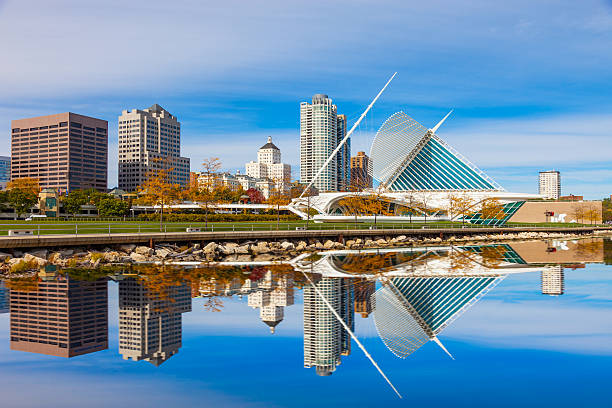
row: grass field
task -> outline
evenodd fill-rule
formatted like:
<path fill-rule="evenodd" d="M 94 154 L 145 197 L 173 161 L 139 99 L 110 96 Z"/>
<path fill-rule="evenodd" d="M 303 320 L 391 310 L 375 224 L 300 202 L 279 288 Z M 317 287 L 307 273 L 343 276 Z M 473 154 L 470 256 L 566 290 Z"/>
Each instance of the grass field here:
<path fill-rule="evenodd" d="M 115 233 L 137 233 L 160 232 L 160 222 L 124 221 L 58 221 L 52 220 L 38 221 L 24 221 L 2 220 L 0 224 L 0 236 L 7 235 L 9 230 L 32 230 L 35 235 L 64 234 L 83 234 L 98 233 L 102 234 Z M 244 222 L 209 222 L 206 229 L 204 222 L 182 222 L 164 223 L 161 228 L 161 232 L 185 232 L 187 227 L 199 228 L 203 231 L 242 231 L 293 230 L 307 227 L 306 221 L 282 221 L 278 223 L 274 221 L 264 221 L 258 222 L 246 221 Z M 486 226 L 464 224 L 460 222 L 396 223 L 316 223 L 311 222 L 307 224 L 309 230 L 322 230 L 369 229 L 373 228 L 380 229 L 466 228 L 481 228 Z M 592 226 L 588 224 L 569 223 L 565 224 L 554 223 L 538 224 L 523 224 L 509 223 L 506 227 L 569 227 Z"/>

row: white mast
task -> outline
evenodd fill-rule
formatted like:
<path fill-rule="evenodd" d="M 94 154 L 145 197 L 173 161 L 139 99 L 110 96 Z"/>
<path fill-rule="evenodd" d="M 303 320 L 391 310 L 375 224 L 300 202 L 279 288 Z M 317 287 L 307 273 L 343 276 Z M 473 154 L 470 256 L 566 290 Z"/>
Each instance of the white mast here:
<path fill-rule="evenodd" d="M 329 157 L 302 193 L 299 198 L 302 198 L 306 192 L 311 188 L 313 184 L 336 155 L 341 148 L 346 142 L 350 136 L 360 123 L 386 88 L 398 73 L 396 71 L 368 106 L 343 139 Z"/>

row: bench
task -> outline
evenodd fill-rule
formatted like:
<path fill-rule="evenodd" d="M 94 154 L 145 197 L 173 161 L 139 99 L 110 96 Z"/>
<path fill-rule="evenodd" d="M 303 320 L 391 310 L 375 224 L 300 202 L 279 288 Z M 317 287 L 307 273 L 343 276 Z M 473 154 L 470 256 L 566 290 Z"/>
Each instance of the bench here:
<path fill-rule="evenodd" d="M 295 230 L 300 230 L 298 231 L 306 230 L 306 227 L 300 226 L 296 227 L 295 226 Z"/>
<path fill-rule="evenodd" d="M 15 236 L 30 235 L 34 235 L 34 231 L 32 230 L 8 230 L 8 236 Z"/>
<path fill-rule="evenodd" d="M 195 232 L 201 232 L 201 228 L 192 227 L 188 227 L 187 229 L 186 227 L 186 232 L 190 233 Z"/>

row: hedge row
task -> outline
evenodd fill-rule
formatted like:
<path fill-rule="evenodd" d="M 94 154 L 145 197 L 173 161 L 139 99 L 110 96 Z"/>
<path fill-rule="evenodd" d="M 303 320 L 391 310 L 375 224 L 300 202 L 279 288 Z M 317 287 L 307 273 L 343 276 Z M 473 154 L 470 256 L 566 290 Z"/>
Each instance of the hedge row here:
<path fill-rule="evenodd" d="M 279 217 L 275 214 L 208 214 L 208 222 L 228 222 L 251 221 L 276 221 Z M 203 214 L 191 214 L 171 213 L 164 215 L 164 221 L 171 222 L 205 222 L 207 217 Z M 139 214 L 138 219 L 145 221 L 159 221 L 159 214 Z M 301 219 L 297 215 L 293 214 L 287 215 L 280 215 L 280 221 L 296 221 Z"/>

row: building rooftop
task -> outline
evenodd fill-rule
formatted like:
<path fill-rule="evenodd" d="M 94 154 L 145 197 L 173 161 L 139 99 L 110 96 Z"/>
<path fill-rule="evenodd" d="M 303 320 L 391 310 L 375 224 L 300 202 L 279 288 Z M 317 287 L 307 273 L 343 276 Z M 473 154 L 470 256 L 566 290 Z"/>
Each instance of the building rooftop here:
<path fill-rule="evenodd" d="M 280 150 L 277 146 L 272 143 L 272 138 L 273 137 L 269 136 L 268 137 L 267 143 L 260 148 L 260 150 L 263 149 L 273 149 Z"/>

